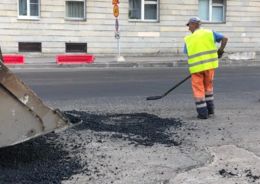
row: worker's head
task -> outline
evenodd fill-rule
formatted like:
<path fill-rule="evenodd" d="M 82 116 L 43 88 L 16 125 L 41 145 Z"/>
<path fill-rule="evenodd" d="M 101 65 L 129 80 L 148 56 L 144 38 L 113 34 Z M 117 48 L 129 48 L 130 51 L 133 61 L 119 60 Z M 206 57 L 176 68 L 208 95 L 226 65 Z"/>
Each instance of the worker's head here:
<path fill-rule="evenodd" d="M 192 17 L 192 19 L 191 17 L 186 25 L 190 28 L 188 29 L 193 33 L 196 29 L 200 28 L 201 22 L 201 20 L 197 17 Z"/>

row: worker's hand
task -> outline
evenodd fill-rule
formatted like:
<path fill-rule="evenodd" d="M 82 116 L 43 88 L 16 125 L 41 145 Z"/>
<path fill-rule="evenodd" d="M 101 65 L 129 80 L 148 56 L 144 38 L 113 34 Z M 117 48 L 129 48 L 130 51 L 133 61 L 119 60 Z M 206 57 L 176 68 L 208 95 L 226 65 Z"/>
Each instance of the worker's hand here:
<path fill-rule="evenodd" d="M 217 54 L 218 54 L 218 58 L 221 58 L 224 52 L 224 50 L 220 49 L 218 49 Z"/>

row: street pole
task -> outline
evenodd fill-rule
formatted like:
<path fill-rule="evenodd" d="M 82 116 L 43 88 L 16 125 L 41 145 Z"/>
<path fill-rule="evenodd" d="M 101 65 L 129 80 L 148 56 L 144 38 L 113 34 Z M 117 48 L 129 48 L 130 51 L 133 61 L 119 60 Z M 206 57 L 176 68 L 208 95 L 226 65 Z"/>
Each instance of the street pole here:
<path fill-rule="evenodd" d="M 122 55 L 121 57 L 121 52 L 120 37 L 119 21 L 119 0 L 112 0 L 112 4 L 114 5 L 113 10 L 114 17 L 116 18 L 115 21 L 115 38 L 117 41 L 117 46 L 118 54 L 116 58 L 116 61 L 119 62 L 125 61 L 124 57 Z"/>

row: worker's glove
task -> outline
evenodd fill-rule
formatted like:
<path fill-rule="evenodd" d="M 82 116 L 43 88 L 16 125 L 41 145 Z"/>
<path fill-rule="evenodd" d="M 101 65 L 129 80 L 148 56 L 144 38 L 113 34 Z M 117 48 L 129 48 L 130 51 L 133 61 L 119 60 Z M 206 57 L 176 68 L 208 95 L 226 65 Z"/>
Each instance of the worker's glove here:
<path fill-rule="evenodd" d="M 218 54 L 218 58 L 221 58 L 224 52 L 224 50 L 218 49 L 217 54 Z"/>

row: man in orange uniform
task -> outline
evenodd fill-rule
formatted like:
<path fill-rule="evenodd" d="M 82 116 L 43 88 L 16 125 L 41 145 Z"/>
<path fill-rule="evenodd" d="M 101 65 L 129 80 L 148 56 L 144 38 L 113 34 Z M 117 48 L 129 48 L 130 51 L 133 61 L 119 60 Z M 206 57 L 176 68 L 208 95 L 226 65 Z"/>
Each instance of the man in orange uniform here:
<path fill-rule="evenodd" d="M 188 56 L 189 70 L 191 74 L 192 88 L 198 114 L 198 119 L 207 119 L 209 116 L 214 114 L 214 105 L 213 86 L 213 82 L 215 70 L 218 66 L 218 58 L 222 57 L 228 39 L 222 34 L 213 31 L 200 28 L 201 22 L 199 18 L 195 17 L 189 20 L 187 24 L 192 34 L 185 37 L 185 44 L 184 51 Z M 216 46 L 215 42 L 222 42 L 218 50 Z"/>

